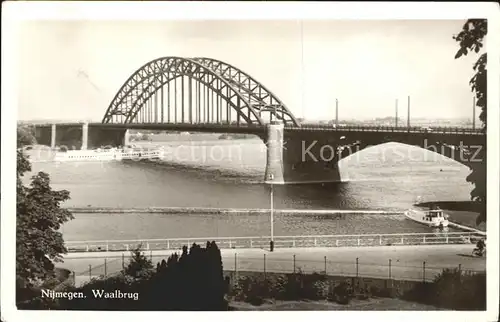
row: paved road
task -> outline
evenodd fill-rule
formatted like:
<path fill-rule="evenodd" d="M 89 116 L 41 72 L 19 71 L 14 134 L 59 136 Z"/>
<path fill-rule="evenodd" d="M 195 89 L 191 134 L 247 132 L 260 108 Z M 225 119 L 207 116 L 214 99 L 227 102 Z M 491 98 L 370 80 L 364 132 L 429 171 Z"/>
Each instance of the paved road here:
<path fill-rule="evenodd" d="M 486 269 L 486 258 L 479 258 L 470 256 L 475 245 L 421 245 L 415 246 L 350 247 L 328 248 L 287 248 L 277 249 L 273 252 L 261 249 L 221 249 L 224 270 L 252 271 L 283 272 L 294 272 L 294 254 L 295 256 L 295 270 L 300 269 L 305 272 L 321 272 L 326 270 L 329 275 L 337 275 L 356 276 L 356 271 L 360 276 L 385 278 L 390 276 L 395 279 L 422 280 L 431 280 L 444 268 L 456 268 L 460 265 L 463 270 L 481 271 Z M 92 252 L 88 253 L 71 253 L 66 255 L 63 263 L 57 265 L 75 271 L 77 285 L 88 280 L 90 276 L 96 276 L 118 272 L 122 267 L 122 261 L 128 262 L 129 252 Z M 155 264 L 175 252 L 166 250 L 145 252 L 153 259 Z M 92 268 L 89 274 L 89 264 Z M 358 257 L 358 265 L 355 264 Z M 391 264 L 389 269 L 389 259 Z"/>

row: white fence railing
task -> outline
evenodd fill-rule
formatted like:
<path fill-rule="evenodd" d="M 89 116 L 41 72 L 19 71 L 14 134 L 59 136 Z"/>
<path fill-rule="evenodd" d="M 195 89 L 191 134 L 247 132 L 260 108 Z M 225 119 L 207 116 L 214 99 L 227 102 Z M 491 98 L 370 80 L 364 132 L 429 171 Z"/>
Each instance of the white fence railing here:
<path fill-rule="evenodd" d="M 474 243 L 487 237 L 474 232 L 452 232 L 448 233 L 418 233 L 384 234 L 344 235 L 291 236 L 274 236 L 274 248 L 311 247 L 347 247 L 370 246 L 413 245 L 438 244 L 455 244 Z M 66 246 L 69 252 L 130 251 L 140 246 L 142 250 L 175 250 L 180 249 L 184 246 L 190 246 L 195 243 L 203 246 L 208 241 L 215 241 L 219 248 L 223 249 L 254 248 L 268 248 L 270 244 L 270 236 L 262 236 L 258 237 L 216 237 L 194 238 L 151 239 L 133 240 L 104 240 L 82 241 L 67 241 Z"/>

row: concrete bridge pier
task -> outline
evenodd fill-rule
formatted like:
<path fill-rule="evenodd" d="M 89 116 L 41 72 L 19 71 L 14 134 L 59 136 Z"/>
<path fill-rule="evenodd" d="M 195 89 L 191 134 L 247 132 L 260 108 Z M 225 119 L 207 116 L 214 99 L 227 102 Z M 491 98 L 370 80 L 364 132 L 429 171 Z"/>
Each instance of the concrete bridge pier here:
<path fill-rule="evenodd" d="M 50 143 L 51 149 L 55 149 L 56 145 L 56 126 L 57 125 L 53 124 L 51 126 L 51 145 Z"/>
<path fill-rule="evenodd" d="M 338 163 L 341 154 L 338 152 L 340 140 L 333 135 L 317 134 L 313 132 L 296 131 L 298 132 L 289 131 L 285 132 L 283 124 L 269 124 L 267 127 L 267 137 L 265 141 L 267 146 L 266 182 L 272 181 L 275 184 L 301 184 L 323 183 L 340 182 L 341 178 Z"/>
<path fill-rule="evenodd" d="M 267 137 L 264 141 L 267 147 L 266 167 L 265 176 L 265 181 L 274 183 L 281 184 L 285 183 L 285 179 L 283 153 L 284 128 L 283 124 L 268 124 L 267 127 Z"/>
<path fill-rule="evenodd" d="M 88 148 L 88 130 L 89 126 L 88 123 L 84 123 L 82 126 L 82 139 L 81 150 L 87 150 Z"/>
<path fill-rule="evenodd" d="M 123 142 L 123 146 L 131 145 L 130 144 L 130 130 L 126 130 L 124 134 Z"/>

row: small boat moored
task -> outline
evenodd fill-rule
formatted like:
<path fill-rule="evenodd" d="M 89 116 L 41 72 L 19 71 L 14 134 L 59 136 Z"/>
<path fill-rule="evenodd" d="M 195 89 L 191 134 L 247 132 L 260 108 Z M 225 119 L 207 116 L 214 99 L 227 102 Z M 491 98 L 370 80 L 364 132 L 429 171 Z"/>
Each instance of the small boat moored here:
<path fill-rule="evenodd" d="M 423 211 L 411 210 L 405 211 L 405 215 L 407 218 L 419 223 L 426 225 L 430 227 L 447 227 L 449 223 L 447 215 L 440 209 L 435 209 L 433 210 Z"/>

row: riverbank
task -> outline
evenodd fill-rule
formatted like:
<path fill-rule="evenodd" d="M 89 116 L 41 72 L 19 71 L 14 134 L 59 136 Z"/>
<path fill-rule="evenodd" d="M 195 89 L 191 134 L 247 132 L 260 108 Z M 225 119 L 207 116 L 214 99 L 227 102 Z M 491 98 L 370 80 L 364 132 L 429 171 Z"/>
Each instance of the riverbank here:
<path fill-rule="evenodd" d="M 262 236 L 269 234 L 270 216 L 270 209 L 246 208 L 186 207 L 89 207 L 65 208 L 75 215 L 75 220 L 65 224 L 62 230 L 66 240 L 125 240 L 179 238 L 199 238 L 207 236 L 226 237 L 239 237 Z M 274 213 L 274 235 L 289 236 L 390 234 L 431 233 L 435 230 L 407 219 L 401 211 L 322 209 L 276 209 Z M 470 231 L 475 232 L 474 228 L 458 226 L 450 222 L 448 232 Z M 186 226 L 191 228 L 186 232 Z M 96 220 L 100 223 L 97 227 Z"/>
<path fill-rule="evenodd" d="M 168 133 L 144 133 L 140 130 L 140 134 L 148 136 L 145 141 L 142 137 L 135 140 L 134 139 L 134 143 L 143 144 L 150 144 L 151 142 L 158 143 L 168 143 L 180 141 L 205 142 L 210 142 L 224 140 L 230 140 L 253 139 L 258 139 L 258 136 L 250 134 L 234 134 L 230 133 L 226 134 L 216 133 L 192 133 L 188 132 Z"/>
<path fill-rule="evenodd" d="M 242 214 L 249 215 L 254 214 L 258 215 L 270 213 L 270 209 L 248 208 L 237 209 L 233 208 L 220 208 L 198 207 L 157 207 L 135 208 L 100 207 L 73 207 L 71 208 L 65 208 L 74 213 L 105 213 L 110 214 L 114 213 L 118 214 L 131 213 L 179 214 L 204 214 L 208 215 L 223 214 Z M 403 212 L 399 211 L 367 210 L 351 210 L 333 209 L 335 210 L 325 209 L 312 210 L 306 209 L 275 209 L 273 213 L 283 215 L 403 215 Z"/>

